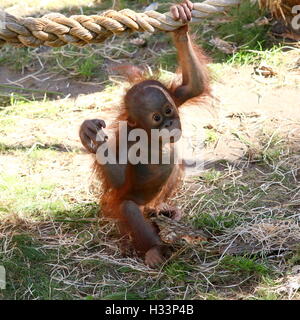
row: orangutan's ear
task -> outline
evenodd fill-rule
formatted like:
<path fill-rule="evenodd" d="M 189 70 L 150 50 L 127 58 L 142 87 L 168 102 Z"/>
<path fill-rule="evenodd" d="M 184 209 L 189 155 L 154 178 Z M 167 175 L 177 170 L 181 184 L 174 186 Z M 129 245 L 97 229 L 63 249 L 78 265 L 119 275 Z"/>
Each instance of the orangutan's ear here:
<path fill-rule="evenodd" d="M 142 81 L 146 79 L 146 70 L 130 64 L 119 64 L 114 66 L 110 66 L 107 70 L 108 73 L 113 76 L 116 75 L 124 77 L 129 83 L 134 84 Z"/>
<path fill-rule="evenodd" d="M 130 127 L 135 128 L 137 125 L 136 121 L 132 120 L 134 119 L 128 118 L 127 122 Z"/>

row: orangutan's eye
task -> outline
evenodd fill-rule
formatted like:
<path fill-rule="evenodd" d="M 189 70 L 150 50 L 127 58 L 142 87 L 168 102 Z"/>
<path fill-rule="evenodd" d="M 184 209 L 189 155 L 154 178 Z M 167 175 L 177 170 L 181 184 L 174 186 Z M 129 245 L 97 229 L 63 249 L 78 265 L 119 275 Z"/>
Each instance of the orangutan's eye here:
<path fill-rule="evenodd" d="M 164 108 L 164 114 L 169 117 L 173 115 L 174 109 L 173 111 L 173 106 L 169 104 L 166 104 Z"/>
<path fill-rule="evenodd" d="M 161 115 L 156 113 L 156 114 L 153 115 L 153 120 L 156 122 L 160 122 L 162 118 Z"/>
<path fill-rule="evenodd" d="M 166 114 L 168 115 L 172 113 L 172 109 L 169 107 L 167 107 L 165 111 Z"/>

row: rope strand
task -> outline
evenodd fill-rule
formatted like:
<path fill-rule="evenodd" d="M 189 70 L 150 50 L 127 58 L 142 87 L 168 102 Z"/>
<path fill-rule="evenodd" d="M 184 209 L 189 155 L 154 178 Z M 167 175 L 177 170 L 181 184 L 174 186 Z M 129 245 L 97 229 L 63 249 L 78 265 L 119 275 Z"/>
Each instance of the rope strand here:
<path fill-rule="evenodd" d="M 5 44 L 9 44 L 18 47 L 36 47 L 43 46 L 58 47 L 63 46 L 69 43 L 78 46 L 83 46 L 92 43 L 100 43 L 111 36 L 117 34 L 136 31 L 141 32 L 173 31 L 184 25 L 179 21 L 175 21 L 170 13 L 161 14 L 155 11 L 147 11 L 143 13 L 137 13 L 129 9 L 124 9 L 120 11 L 110 10 L 106 11 L 101 14 L 88 16 L 84 15 L 74 15 L 69 18 L 59 13 L 53 13 L 47 14 L 40 18 L 17 18 L 3 11 L 0 11 L 0 47 Z M 231 7 L 240 4 L 241 0 L 206 0 L 201 3 L 194 3 L 194 8 L 192 12 L 192 19 L 190 23 L 200 23 L 202 19 L 218 13 L 224 13 Z"/>

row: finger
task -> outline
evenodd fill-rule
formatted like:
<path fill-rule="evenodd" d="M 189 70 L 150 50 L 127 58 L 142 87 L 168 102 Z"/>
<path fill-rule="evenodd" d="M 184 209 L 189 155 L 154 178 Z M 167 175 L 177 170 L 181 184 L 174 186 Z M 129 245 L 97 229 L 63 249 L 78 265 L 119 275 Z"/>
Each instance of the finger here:
<path fill-rule="evenodd" d="M 94 120 L 89 120 L 86 124 L 86 128 L 87 128 L 96 133 L 97 133 L 97 131 L 101 130 L 101 129 L 106 127 L 106 123 L 102 120 L 98 119 L 92 119 Z"/>
<path fill-rule="evenodd" d="M 96 137 L 96 141 L 99 142 L 104 142 L 108 140 L 108 137 L 103 130 L 99 130 L 97 133 Z"/>
<path fill-rule="evenodd" d="M 98 119 L 94 119 L 96 120 L 95 123 L 98 127 L 102 128 L 106 128 L 106 124 L 104 120 Z"/>
<path fill-rule="evenodd" d="M 179 12 L 180 20 L 183 22 L 181 23 L 186 23 L 188 21 L 186 16 L 184 8 L 182 6 L 178 6 L 177 8 Z"/>
<path fill-rule="evenodd" d="M 149 258 L 150 257 L 146 257 L 145 262 L 145 264 L 149 266 L 151 268 L 155 267 L 154 266 L 154 265 L 153 261 L 151 257 Z"/>
<path fill-rule="evenodd" d="M 94 122 L 94 120 L 85 120 L 83 124 L 82 123 L 82 127 L 83 131 L 87 131 L 89 129 L 96 132 L 98 130 Z"/>
<path fill-rule="evenodd" d="M 88 121 L 93 124 L 92 125 L 88 127 L 97 127 L 97 129 L 105 128 L 106 126 L 106 124 L 104 120 L 98 119 L 93 119 Z"/>
<path fill-rule="evenodd" d="M 187 2 L 185 2 L 190 10 L 192 11 L 194 7 L 194 5 L 191 1 L 187 0 L 185 1 Z"/>
<path fill-rule="evenodd" d="M 157 266 L 161 265 L 164 261 L 165 260 L 160 257 L 157 257 L 155 260 L 155 266 Z"/>
<path fill-rule="evenodd" d="M 96 152 L 96 146 L 91 144 L 93 143 L 92 142 L 88 136 L 84 134 L 82 138 L 82 142 L 84 146 L 89 152 L 94 153 Z"/>
<path fill-rule="evenodd" d="M 191 19 L 191 12 L 187 5 L 188 4 L 183 4 L 183 6 L 181 7 L 183 7 L 188 21 L 192 20 Z"/>
<path fill-rule="evenodd" d="M 85 132 L 85 134 L 89 139 L 91 141 L 96 145 L 98 145 L 102 142 L 104 142 L 108 140 L 108 137 L 103 130 L 97 130 L 97 132 L 92 131 L 94 130 L 88 129 Z"/>
<path fill-rule="evenodd" d="M 89 128 L 85 131 L 85 135 L 90 139 L 88 140 L 95 142 L 93 143 L 97 143 L 96 138 L 97 134 L 98 133 L 93 130 Z"/>
<path fill-rule="evenodd" d="M 153 257 L 149 262 L 149 266 L 152 268 L 154 268 L 158 266 L 162 263 L 162 260 L 157 257 Z"/>
<path fill-rule="evenodd" d="M 176 5 L 172 6 L 170 10 L 173 16 L 174 20 L 179 20 L 179 18 L 180 18 L 178 9 Z"/>

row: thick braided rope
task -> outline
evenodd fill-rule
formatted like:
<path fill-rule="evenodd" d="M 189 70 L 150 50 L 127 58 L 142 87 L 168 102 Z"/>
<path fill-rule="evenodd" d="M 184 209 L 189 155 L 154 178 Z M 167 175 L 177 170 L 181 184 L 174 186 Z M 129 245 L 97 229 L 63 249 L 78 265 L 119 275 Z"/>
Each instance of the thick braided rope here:
<path fill-rule="evenodd" d="M 0 10 L 0 47 L 7 43 L 19 47 L 34 47 L 43 46 L 59 47 L 70 43 L 75 45 L 82 46 L 91 43 L 98 43 L 102 42 L 110 36 L 128 31 L 148 32 L 153 33 L 157 31 L 173 31 L 184 25 L 179 21 L 175 21 L 169 13 L 162 14 L 155 11 L 147 11 L 143 13 L 137 13 L 129 9 L 125 9 L 120 11 L 109 10 L 99 15 L 93 15 L 89 16 L 81 15 L 74 15 L 68 18 L 59 13 L 51 13 L 39 18 L 17 18 Z M 190 23 L 199 23 L 202 19 L 214 14 L 223 13 L 231 7 L 240 4 L 241 0 L 206 0 L 201 3 L 195 3 L 192 13 L 192 19 Z"/>

